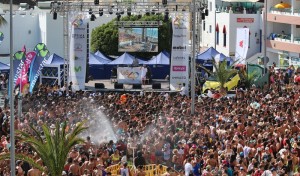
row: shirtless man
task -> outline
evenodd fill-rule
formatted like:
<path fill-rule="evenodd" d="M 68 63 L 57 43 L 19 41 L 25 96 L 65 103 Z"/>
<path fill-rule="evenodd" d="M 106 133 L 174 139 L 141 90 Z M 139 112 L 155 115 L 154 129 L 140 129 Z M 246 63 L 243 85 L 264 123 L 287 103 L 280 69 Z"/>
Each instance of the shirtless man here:
<path fill-rule="evenodd" d="M 81 175 L 80 168 L 78 161 L 79 160 L 73 160 L 73 164 L 71 164 L 69 169 L 69 173 L 72 173 L 74 175 L 72 176 L 77 176 Z"/>
<path fill-rule="evenodd" d="M 40 170 L 33 167 L 28 171 L 28 172 L 27 176 L 40 176 L 42 173 Z"/>

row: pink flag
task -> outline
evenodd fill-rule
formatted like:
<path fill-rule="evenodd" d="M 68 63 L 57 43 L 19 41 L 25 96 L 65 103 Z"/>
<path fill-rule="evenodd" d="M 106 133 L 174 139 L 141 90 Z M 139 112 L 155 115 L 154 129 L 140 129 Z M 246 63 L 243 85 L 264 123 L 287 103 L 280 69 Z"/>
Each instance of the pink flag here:
<path fill-rule="evenodd" d="M 21 83 L 21 87 L 23 87 L 28 81 L 28 75 L 27 77 L 28 70 L 32 61 L 33 61 L 36 56 L 36 54 L 33 50 L 32 52 L 30 52 L 26 54 L 26 58 L 24 62 L 24 67 L 23 65 L 22 70 L 19 77 L 16 82 L 16 86 Z"/>
<path fill-rule="evenodd" d="M 21 51 L 25 53 L 26 55 L 26 46 L 24 45 Z"/>

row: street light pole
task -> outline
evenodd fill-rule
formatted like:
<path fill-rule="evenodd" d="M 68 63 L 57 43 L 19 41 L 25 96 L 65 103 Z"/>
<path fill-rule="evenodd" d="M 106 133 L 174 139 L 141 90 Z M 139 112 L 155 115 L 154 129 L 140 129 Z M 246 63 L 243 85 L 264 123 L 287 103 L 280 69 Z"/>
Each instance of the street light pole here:
<path fill-rule="evenodd" d="M 265 0 L 264 3 L 265 8 L 264 9 L 264 24 L 263 22 L 264 26 L 264 57 L 263 61 L 264 67 L 264 74 L 268 73 L 267 72 L 267 45 L 266 47 L 267 43 L 267 0 Z"/>
<path fill-rule="evenodd" d="M 191 103 L 191 114 L 193 115 L 195 112 L 195 51 L 196 29 L 195 31 L 196 25 L 196 20 L 195 16 L 196 10 L 196 4 L 195 0 L 193 0 L 192 20 L 193 24 L 192 25 L 193 30 L 192 35 L 193 35 L 192 40 L 192 48 L 191 71 Z"/>
<path fill-rule="evenodd" d="M 10 0 L 10 66 L 9 87 L 10 94 L 9 98 L 10 106 L 10 162 L 11 176 L 14 176 L 15 174 L 15 139 L 14 120 L 15 122 L 14 113 L 14 95 L 13 97 L 14 92 L 13 79 L 14 81 L 13 72 L 13 10 L 12 6 L 13 4 L 13 0 Z"/>

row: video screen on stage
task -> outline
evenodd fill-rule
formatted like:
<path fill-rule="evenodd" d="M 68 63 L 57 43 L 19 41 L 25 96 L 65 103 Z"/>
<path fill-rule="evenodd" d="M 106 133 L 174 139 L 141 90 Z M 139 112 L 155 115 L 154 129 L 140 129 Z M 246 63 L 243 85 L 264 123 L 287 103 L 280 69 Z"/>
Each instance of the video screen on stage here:
<path fill-rule="evenodd" d="M 158 28 L 119 28 L 119 36 L 118 51 L 121 52 L 158 52 Z"/>

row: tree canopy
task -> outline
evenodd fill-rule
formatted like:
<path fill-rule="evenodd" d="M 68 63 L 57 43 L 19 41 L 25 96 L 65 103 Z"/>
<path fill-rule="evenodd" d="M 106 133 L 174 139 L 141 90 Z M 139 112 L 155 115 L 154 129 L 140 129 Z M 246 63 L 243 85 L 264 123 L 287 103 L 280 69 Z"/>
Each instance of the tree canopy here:
<path fill-rule="evenodd" d="M 108 23 L 103 25 L 96 28 L 92 31 L 91 40 L 91 50 L 92 52 L 96 52 L 98 50 L 106 54 L 107 55 L 119 55 L 123 54 L 118 52 L 118 26 L 114 24 L 117 19 L 114 19 L 114 20 Z M 158 52 L 165 50 L 169 52 L 170 52 L 171 46 L 171 36 L 172 36 L 170 20 L 166 22 L 164 20 L 164 16 L 160 14 L 161 15 L 146 15 L 142 16 L 134 15 L 121 17 L 120 21 L 164 21 L 162 25 L 162 26 L 159 27 L 158 32 L 159 43 L 158 46 Z M 143 52 L 141 53 L 138 52 L 134 53 L 130 53 L 138 57 L 149 58 L 158 53 L 149 53 Z"/>

